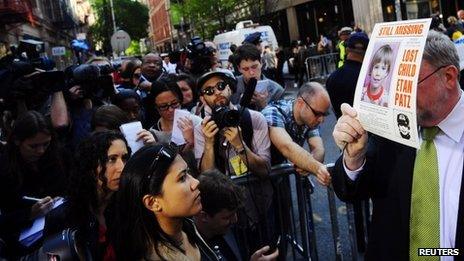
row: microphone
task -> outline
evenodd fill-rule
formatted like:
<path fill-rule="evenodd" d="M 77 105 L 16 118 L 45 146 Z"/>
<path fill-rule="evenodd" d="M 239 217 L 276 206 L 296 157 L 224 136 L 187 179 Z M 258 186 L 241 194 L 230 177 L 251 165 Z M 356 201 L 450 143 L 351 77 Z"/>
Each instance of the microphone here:
<path fill-rule="evenodd" d="M 255 90 L 257 83 L 257 79 L 254 78 L 250 78 L 248 82 L 248 83 L 245 84 L 245 88 L 244 92 L 240 101 L 240 105 L 243 109 L 244 108 L 249 106 Z"/>

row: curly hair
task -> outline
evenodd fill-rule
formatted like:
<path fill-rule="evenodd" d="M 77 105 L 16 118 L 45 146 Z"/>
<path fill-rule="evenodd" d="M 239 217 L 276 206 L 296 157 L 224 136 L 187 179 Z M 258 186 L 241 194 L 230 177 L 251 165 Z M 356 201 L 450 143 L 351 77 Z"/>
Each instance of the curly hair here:
<path fill-rule="evenodd" d="M 113 131 L 105 131 L 96 133 L 80 143 L 77 148 L 74 156 L 75 166 L 71 173 L 68 191 L 68 197 L 69 205 L 67 217 L 69 217 L 71 225 L 81 230 L 84 239 L 88 234 L 87 228 L 90 221 L 96 214 L 101 204 L 101 199 L 105 198 L 110 192 L 107 186 L 108 179 L 105 177 L 106 167 L 106 163 L 108 159 L 107 153 L 113 141 L 117 140 L 121 140 L 125 143 L 130 155 L 130 150 L 124 137 L 121 133 Z M 99 198 L 98 191 L 98 183 L 100 180 L 103 196 Z"/>

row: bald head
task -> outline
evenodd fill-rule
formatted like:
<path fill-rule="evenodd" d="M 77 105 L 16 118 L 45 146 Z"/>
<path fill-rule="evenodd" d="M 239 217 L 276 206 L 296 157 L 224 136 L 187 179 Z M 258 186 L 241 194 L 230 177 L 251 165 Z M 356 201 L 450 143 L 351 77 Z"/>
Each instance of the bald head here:
<path fill-rule="evenodd" d="M 317 96 L 318 98 L 325 99 L 326 99 L 329 103 L 330 101 L 329 95 L 327 91 L 320 83 L 316 82 L 306 82 L 300 89 L 297 96 L 301 96 L 309 99 Z"/>
<path fill-rule="evenodd" d="M 157 54 L 151 53 L 149 53 L 143 57 L 142 69 L 142 73 L 147 79 L 151 81 L 155 80 L 161 75 L 162 71 L 162 61 L 161 57 Z"/>
<path fill-rule="evenodd" d="M 462 9 L 458 11 L 457 14 L 457 18 L 462 21 L 464 21 L 464 9 L 463 11 Z"/>
<path fill-rule="evenodd" d="M 144 55 L 142 59 L 143 63 L 145 63 L 150 60 L 157 59 L 161 60 L 161 58 L 159 54 L 153 53 L 149 53 L 145 55 L 145 57 Z"/>

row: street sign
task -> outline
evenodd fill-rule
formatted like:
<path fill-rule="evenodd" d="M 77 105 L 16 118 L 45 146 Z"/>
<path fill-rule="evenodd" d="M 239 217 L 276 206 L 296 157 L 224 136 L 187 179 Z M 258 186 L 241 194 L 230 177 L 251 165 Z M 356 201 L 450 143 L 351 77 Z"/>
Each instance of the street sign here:
<path fill-rule="evenodd" d="M 118 30 L 117 32 L 112 35 L 111 40 L 111 45 L 113 49 L 114 52 L 119 53 L 123 52 L 124 51 L 129 47 L 131 39 L 128 33 L 122 30 Z"/>
<path fill-rule="evenodd" d="M 53 47 L 52 50 L 52 55 L 55 56 L 64 56 L 66 52 L 66 51 L 65 47 Z"/>
<path fill-rule="evenodd" d="M 81 40 L 86 40 L 86 33 L 79 33 L 76 35 L 76 39 Z"/>

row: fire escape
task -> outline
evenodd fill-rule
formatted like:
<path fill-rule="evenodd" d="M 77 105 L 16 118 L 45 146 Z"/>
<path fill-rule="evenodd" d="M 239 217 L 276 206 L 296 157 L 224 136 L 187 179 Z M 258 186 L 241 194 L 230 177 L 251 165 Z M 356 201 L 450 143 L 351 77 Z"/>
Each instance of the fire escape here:
<path fill-rule="evenodd" d="M 77 25 L 72 16 L 71 11 L 65 0 L 42 0 L 43 6 L 44 16 L 49 19 L 46 19 L 59 29 L 66 30 L 74 28 Z"/>
<path fill-rule="evenodd" d="M 31 4 L 29 0 L 0 0 L 0 24 L 7 24 L 20 23 L 29 22 L 33 23 L 34 20 L 32 12 Z"/>

